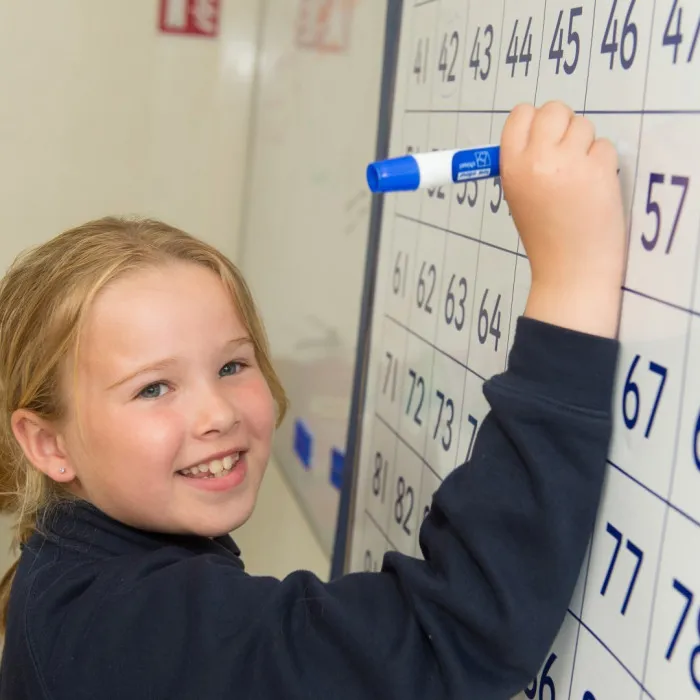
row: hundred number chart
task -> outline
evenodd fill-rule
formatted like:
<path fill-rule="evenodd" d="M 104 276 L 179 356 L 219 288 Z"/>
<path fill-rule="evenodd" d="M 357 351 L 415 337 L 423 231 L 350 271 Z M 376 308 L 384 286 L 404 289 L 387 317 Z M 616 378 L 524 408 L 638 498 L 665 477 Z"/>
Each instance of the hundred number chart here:
<path fill-rule="evenodd" d="M 623 346 L 614 397 L 615 423 L 604 495 L 592 541 L 566 619 L 537 678 L 520 698 L 552 700 L 700 699 L 700 287 L 698 280 L 700 214 L 700 0 L 423 0 L 402 3 L 398 48 L 390 94 L 389 155 L 498 142 L 508 111 L 517 103 L 561 99 L 592 118 L 599 133 L 618 143 L 630 241 L 620 335 Z M 528 261 L 522 250 L 498 179 L 384 197 L 364 371 L 364 388 L 356 428 L 359 445 L 354 466 L 346 570 L 377 569 L 386 550 L 395 549 L 421 557 L 416 538 L 423 514 L 439 482 L 468 456 L 488 406 L 481 392 L 484 380 L 505 368 L 516 318 L 523 312 L 530 282 Z"/>

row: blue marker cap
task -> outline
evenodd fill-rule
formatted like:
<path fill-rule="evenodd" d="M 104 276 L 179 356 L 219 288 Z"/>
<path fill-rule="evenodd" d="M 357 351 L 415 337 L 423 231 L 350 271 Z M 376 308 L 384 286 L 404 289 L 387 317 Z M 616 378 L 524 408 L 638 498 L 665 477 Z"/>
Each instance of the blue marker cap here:
<path fill-rule="evenodd" d="M 367 181 L 371 192 L 410 191 L 418 189 L 420 182 L 420 171 L 417 161 L 411 155 L 408 155 L 372 163 L 367 168 Z"/>

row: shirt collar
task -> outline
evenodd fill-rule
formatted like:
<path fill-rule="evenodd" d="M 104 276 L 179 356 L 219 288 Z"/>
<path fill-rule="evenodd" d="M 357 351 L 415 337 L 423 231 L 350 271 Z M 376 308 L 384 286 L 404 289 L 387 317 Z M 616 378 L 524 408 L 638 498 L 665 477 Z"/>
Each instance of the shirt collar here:
<path fill-rule="evenodd" d="M 135 553 L 139 551 L 151 551 L 170 546 L 187 549 L 195 554 L 213 553 L 236 558 L 243 569 L 240 559 L 240 550 L 230 535 L 224 535 L 212 538 L 202 536 L 153 532 L 133 527 L 116 520 L 89 502 L 77 499 L 54 504 L 45 510 L 39 521 L 36 535 L 30 539 L 29 548 L 34 537 L 51 541 L 58 545 L 86 552 L 100 550 L 107 555 L 121 555 Z"/>

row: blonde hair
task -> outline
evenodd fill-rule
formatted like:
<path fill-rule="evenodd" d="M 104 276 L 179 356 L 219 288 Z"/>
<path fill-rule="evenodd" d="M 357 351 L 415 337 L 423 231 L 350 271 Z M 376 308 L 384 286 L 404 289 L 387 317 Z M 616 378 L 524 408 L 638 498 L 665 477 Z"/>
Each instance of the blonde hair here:
<path fill-rule="evenodd" d="M 12 413 L 22 407 L 51 422 L 62 417 L 63 409 L 59 391 L 59 374 L 70 351 L 76 357 L 81 325 L 92 300 L 104 286 L 126 272 L 174 261 L 183 261 L 201 265 L 217 273 L 230 292 L 255 347 L 256 357 L 277 406 L 277 425 L 281 422 L 287 409 L 285 392 L 272 366 L 266 335 L 249 289 L 237 267 L 215 248 L 178 229 L 156 220 L 106 217 L 69 230 L 19 256 L 10 267 L 0 284 L 0 406 L 2 413 L 0 425 L 0 510 L 15 514 L 14 547 L 26 542 L 35 530 L 40 513 L 57 500 L 71 498 L 65 490 L 29 463 L 14 437 L 11 426 Z M 0 582 L 0 633 L 4 632 L 10 591 L 17 565 L 15 561 Z"/>

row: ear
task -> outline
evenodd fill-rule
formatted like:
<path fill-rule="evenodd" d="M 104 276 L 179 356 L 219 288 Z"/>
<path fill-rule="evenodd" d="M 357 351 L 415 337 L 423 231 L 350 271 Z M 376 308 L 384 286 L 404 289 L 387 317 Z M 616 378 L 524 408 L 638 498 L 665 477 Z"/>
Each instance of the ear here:
<path fill-rule="evenodd" d="M 67 483 L 75 479 L 76 474 L 72 467 L 61 436 L 56 426 L 26 409 L 19 409 L 12 413 L 11 424 L 12 430 L 26 457 L 34 467 L 55 481 L 61 483 Z"/>

